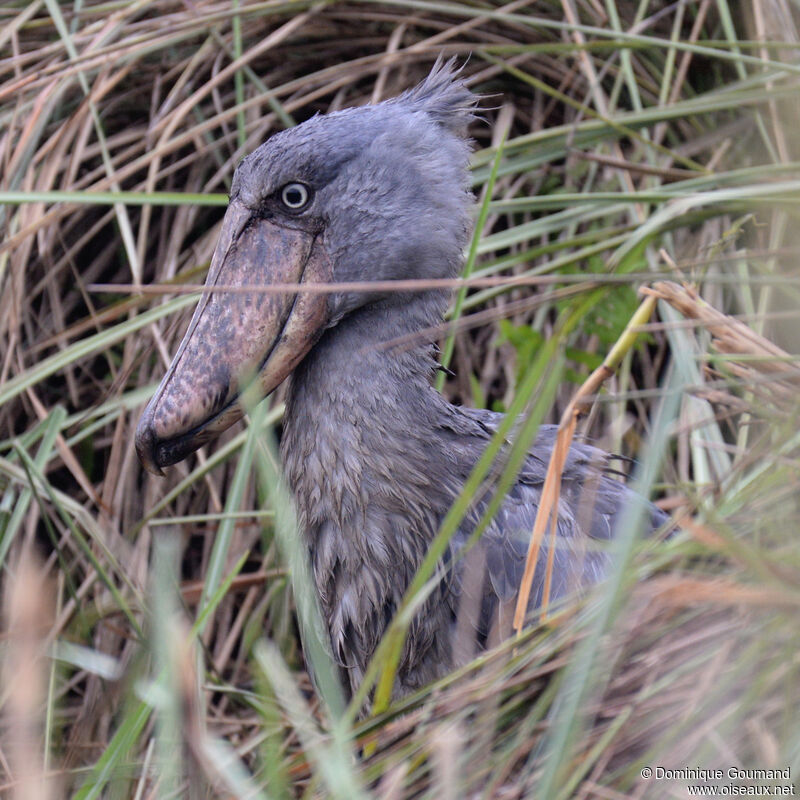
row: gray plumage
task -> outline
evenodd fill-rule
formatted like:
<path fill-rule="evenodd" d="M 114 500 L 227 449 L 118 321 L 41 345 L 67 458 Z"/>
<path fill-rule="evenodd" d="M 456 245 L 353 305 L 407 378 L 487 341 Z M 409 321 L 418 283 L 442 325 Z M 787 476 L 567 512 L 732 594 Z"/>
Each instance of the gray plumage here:
<path fill-rule="evenodd" d="M 308 353 L 294 360 L 281 445 L 284 470 L 294 494 L 333 651 L 346 688 L 354 690 L 438 528 L 499 422 L 499 414 L 450 406 L 430 385 L 437 356 L 433 344 L 413 335 L 441 322 L 449 296 L 440 291 L 373 293 L 342 291 L 325 298 L 324 323 L 308 335 Z M 458 275 L 470 230 L 467 127 L 474 114 L 475 99 L 449 65 L 439 63 L 421 85 L 393 100 L 318 117 L 274 136 L 241 163 L 233 180 L 231 203 L 253 218 L 236 229 L 246 231 L 260 219 L 308 238 L 309 253 L 320 247 L 333 281 L 450 278 Z M 481 497 L 461 525 L 440 568 L 440 583 L 411 625 L 398 675 L 396 693 L 407 693 L 442 675 L 505 632 L 516 597 L 555 430 L 543 426 L 512 489 L 477 546 L 464 560 L 456 558 L 489 499 Z M 609 557 L 602 545 L 611 537 L 632 492 L 604 472 L 609 456 L 586 443 L 573 445 L 563 476 L 551 598 L 553 602 L 604 577 Z M 238 393 L 230 370 L 204 367 L 189 344 L 183 347 L 141 421 L 136 442 L 143 461 L 155 470 L 197 447 L 198 431 L 230 411 Z M 310 188 L 311 200 L 301 214 L 289 213 L 275 198 L 294 181 Z M 187 386 L 202 381 L 209 398 L 201 409 L 181 409 Z M 541 604 L 546 546 L 537 568 L 530 607 Z M 245 248 L 233 233 L 220 260 Z M 269 267 L 256 264 L 261 282 L 270 281 Z M 187 338 L 205 324 L 198 311 Z M 262 380 L 266 392 L 284 375 Z M 651 524 L 658 525 L 664 516 L 653 507 Z M 170 379 L 183 387 L 170 396 Z M 218 294 L 208 304 L 225 302 Z M 403 336 L 403 346 L 390 345 Z"/>

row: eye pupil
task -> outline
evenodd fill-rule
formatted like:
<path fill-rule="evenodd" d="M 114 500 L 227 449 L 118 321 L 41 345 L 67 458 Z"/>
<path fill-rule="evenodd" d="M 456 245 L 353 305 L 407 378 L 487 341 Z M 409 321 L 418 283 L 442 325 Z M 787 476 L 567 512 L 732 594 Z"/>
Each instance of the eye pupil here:
<path fill-rule="evenodd" d="M 283 187 L 281 194 L 281 200 L 286 207 L 293 210 L 298 210 L 304 207 L 309 202 L 309 192 L 306 186 L 300 183 L 290 183 Z"/>

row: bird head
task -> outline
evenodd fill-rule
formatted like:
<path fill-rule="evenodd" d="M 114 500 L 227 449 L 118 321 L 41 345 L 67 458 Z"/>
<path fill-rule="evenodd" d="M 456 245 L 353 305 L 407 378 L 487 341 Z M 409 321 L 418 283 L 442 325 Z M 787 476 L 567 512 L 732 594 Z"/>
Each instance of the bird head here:
<path fill-rule="evenodd" d="M 206 281 L 207 292 L 203 294 L 172 363 L 140 419 L 136 433 L 136 450 L 144 466 L 154 473 L 181 460 L 243 416 L 242 393 L 251 384 L 265 397 L 289 375 L 327 328 L 335 326 L 360 307 L 386 294 L 344 287 L 337 292 L 335 284 L 452 277 L 458 273 L 469 230 L 468 123 L 473 118 L 476 98 L 458 77 L 452 62 L 438 63 L 422 84 L 392 100 L 315 117 L 296 127 L 278 133 L 241 161 L 234 175 L 228 207 Z M 331 293 L 302 291 L 302 284 L 334 284 Z M 279 290 L 283 284 L 300 285 L 299 290 Z"/>

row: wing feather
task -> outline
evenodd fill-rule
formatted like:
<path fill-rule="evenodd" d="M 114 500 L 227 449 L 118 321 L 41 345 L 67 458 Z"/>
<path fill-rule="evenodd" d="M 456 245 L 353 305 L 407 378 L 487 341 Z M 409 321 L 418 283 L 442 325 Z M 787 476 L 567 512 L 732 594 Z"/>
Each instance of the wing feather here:
<path fill-rule="evenodd" d="M 570 450 L 562 477 L 549 600 L 551 604 L 595 584 L 606 576 L 611 562 L 609 543 L 614 536 L 629 504 L 635 502 L 647 502 L 609 473 L 609 455 L 585 442 L 575 442 Z M 516 598 L 523 575 L 531 535 L 549 459 L 557 431 L 557 426 L 541 426 L 538 436 L 525 463 L 499 511 L 476 547 L 485 562 L 485 577 L 482 586 L 465 586 L 460 573 L 454 576 L 454 588 L 469 595 L 480 594 L 481 615 L 476 624 L 482 636 L 487 636 L 499 615 Z M 535 571 L 529 607 L 530 612 L 541 607 L 551 538 L 548 525 Z M 465 423 L 470 423 L 487 439 L 496 429 L 502 416 L 485 410 L 461 409 Z M 488 501 L 484 500 L 456 534 L 451 545 L 455 553 L 463 547 Z M 650 528 L 655 529 L 666 520 L 666 515 L 648 503 L 650 510 Z"/>

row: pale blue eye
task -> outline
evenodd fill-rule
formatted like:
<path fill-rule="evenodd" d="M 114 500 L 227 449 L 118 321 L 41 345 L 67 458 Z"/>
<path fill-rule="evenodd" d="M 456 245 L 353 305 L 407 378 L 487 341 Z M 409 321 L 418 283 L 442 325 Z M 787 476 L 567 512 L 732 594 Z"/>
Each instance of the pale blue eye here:
<path fill-rule="evenodd" d="M 309 203 L 310 197 L 310 193 L 308 187 L 301 183 L 297 182 L 292 182 L 284 186 L 281 191 L 280 197 L 281 201 L 286 208 L 295 211 L 301 210 Z"/>

